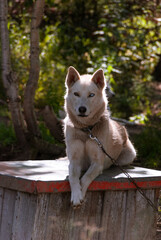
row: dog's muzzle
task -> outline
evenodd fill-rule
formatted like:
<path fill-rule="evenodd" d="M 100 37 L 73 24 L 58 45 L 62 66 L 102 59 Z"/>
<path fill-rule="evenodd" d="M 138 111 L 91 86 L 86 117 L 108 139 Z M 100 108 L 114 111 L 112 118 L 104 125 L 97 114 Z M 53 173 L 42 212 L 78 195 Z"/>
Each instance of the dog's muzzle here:
<path fill-rule="evenodd" d="M 78 116 L 82 117 L 86 117 L 89 116 L 85 114 L 87 110 L 88 109 L 84 106 L 81 106 L 81 108 L 80 106 L 78 110 L 80 114 Z"/>

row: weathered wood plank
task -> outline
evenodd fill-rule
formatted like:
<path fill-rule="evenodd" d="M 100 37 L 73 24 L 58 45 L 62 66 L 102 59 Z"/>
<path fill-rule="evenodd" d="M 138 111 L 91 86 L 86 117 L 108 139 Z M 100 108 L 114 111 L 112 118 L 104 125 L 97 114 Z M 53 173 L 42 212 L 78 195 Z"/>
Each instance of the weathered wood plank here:
<path fill-rule="evenodd" d="M 3 240 L 11 240 L 12 238 L 12 228 L 14 212 L 15 202 L 16 197 L 17 193 L 16 191 L 12 191 L 12 190 L 5 189 L 4 194 L 2 206 L 2 213 L 0 231 L 0 239 Z"/>
<path fill-rule="evenodd" d="M 31 238 L 32 230 L 34 222 L 35 214 L 36 210 L 36 206 L 37 196 L 19 192 L 18 193 L 16 197 L 15 208 L 13 220 L 12 235 L 12 240 L 30 240 Z"/>
<path fill-rule="evenodd" d="M 86 232 L 86 235 L 84 239 L 97 240 L 99 239 L 100 233 L 103 229 L 102 230 L 101 222 L 103 206 L 104 196 L 104 192 L 88 192 L 87 195 L 87 199 L 85 204 L 87 205 L 87 208 L 89 208 L 89 212 L 84 212 L 84 219 L 87 218 L 87 225 L 84 226 L 84 230 L 82 228 L 81 230 L 82 234 L 84 232 L 84 236 Z M 91 217 L 88 217 L 89 216 Z"/>
<path fill-rule="evenodd" d="M 126 240 L 123 238 L 124 230 L 125 217 L 126 207 L 126 191 L 107 191 L 105 193 L 103 205 L 102 218 L 102 231 L 100 234 L 100 239 L 103 240 L 109 240 L 113 239 L 118 240 Z"/>
<path fill-rule="evenodd" d="M 152 210 L 137 191 L 127 191 L 89 192 L 87 193 L 86 200 L 80 209 L 74 210 L 70 205 L 70 193 L 46 194 L 40 194 L 37 196 L 24 193 L 19 193 L 17 194 L 9 190 L 4 190 L 4 205 L 2 209 L 2 215 L 0 239 L 11 240 L 31 240 L 54 240 L 69 240 L 73 239 L 82 240 L 86 239 L 95 240 L 109 240 L 113 239 L 118 240 L 150 240 L 155 239 L 156 228 L 155 227 L 155 218 Z M 146 193 L 150 199 L 154 201 L 154 191 L 149 189 Z M 38 199 L 36 204 L 36 198 Z"/>
<path fill-rule="evenodd" d="M 143 197 L 138 191 L 131 191 L 133 190 L 129 191 L 128 190 L 127 199 L 126 213 L 125 230 L 124 239 L 127 240 L 151 240 L 155 239 L 156 233 L 156 215 L 151 207 Z M 145 192 L 148 198 L 153 202 L 155 202 L 155 191 L 153 190 L 146 190 Z"/>
<path fill-rule="evenodd" d="M 46 231 L 46 227 L 48 227 L 46 223 L 47 223 L 48 210 L 49 194 L 39 194 L 37 198 L 36 212 L 35 215 L 33 228 L 32 235 L 31 239 L 34 240 L 47 240 L 46 236 L 45 238 Z M 27 240 L 29 239 L 24 239 Z"/>
<path fill-rule="evenodd" d="M 3 205 L 3 199 L 4 193 L 4 189 L 0 187 L 0 226 L 1 224 L 2 213 Z"/>
<path fill-rule="evenodd" d="M 103 193 L 99 192 L 88 192 L 87 194 L 85 203 L 78 209 L 74 210 L 70 204 L 70 193 L 56 194 L 51 194 L 48 207 L 48 215 L 46 225 L 46 239 L 68 240 L 75 239 L 80 240 L 84 239 L 97 240 L 99 239 L 99 234 L 101 230 L 100 223 L 101 225 L 101 213 L 102 209 Z"/>
<path fill-rule="evenodd" d="M 102 200 L 102 194 L 97 192 L 87 192 L 85 201 L 81 207 L 79 208 L 81 209 L 71 210 L 69 213 L 69 219 L 71 220 L 70 227 L 70 231 L 68 232 L 69 238 L 67 239 L 79 239 L 77 240 L 88 239 L 93 240 L 93 239 L 97 240 L 99 235 L 101 218 L 101 206 L 99 205 Z"/>
<path fill-rule="evenodd" d="M 0 188 L 0 227 L 2 223 L 2 222 L 3 210 L 2 212 L 3 208 L 3 203 L 4 193 L 4 189 L 2 188 Z"/>
<path fill-rule="evenodd" d="M 68 213 L 70 210 L 70 194 L 68 193 L 59 193 L 57 194 L 50 194 L 48 209 L 48 216 L 46 224 L 47 226 L 46 239 L 54 239 L 61 240 L 68 239 L 69 224 L 70 219 L 68 219 Z"/>

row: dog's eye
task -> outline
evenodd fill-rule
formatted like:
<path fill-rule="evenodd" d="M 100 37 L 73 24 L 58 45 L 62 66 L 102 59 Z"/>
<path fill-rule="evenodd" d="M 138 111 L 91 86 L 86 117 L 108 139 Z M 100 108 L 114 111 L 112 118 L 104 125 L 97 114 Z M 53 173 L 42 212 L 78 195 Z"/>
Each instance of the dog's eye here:
<path fill-rule="evenodd" d="M 93 93 L 89 94 L 88 98 L 89 97 L 94 97 L 95 95 L 96 94 Z"/>
<path fill-rule="evenodd" d="M 74 94 L 75 96 L 80 97 L 79 93 L 78 92 L 74 92 Z"/>

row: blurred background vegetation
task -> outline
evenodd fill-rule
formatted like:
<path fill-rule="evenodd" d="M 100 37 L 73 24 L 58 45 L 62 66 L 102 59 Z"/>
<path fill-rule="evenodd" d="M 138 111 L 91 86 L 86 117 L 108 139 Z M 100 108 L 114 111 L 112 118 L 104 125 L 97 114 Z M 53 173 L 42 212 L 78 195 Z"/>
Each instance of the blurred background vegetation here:
<path fill-rule="evenodd" d="M 86 73 L 92 73 L 100 67 L 104 69 L 106 78 L 115 94 L 115 96 L 110 101 L 110 107 L 112 116 L 129 120 L 145 126 L 144 130 L 139 133 L 132 136 L 138 151 L 138 159 L 141 159 L 143 166 L 157 168 L 161 168 L 161 1 L 159 0 L 92 0 L 46 0 L 44 17 L 40 27 L 40 61 L 41 67 L 38 87 L 35 98 L 35 105 L 38 110 L 42 109 L 47 105 L 51 106 L 57 114 L 63 107 L 64 101 L 63 97 L 65 92 L 64 81 L 67 69 L 70 65 L 74 66 L 81 74 Z M 12 66 L 14 70 L 18 75 L 19 83 L 19 91 L 23 102 L 24 89 L 29 76 L 30 40 L 30 30 L 31 12 L 34 1 L 28 0 L 9 0 L 8 28 L 10 35 L 10 45 L 12 57 Z M 8 129 L 12 128 L 7 119 L 7 128 L 4 123 L 0 124 L 0 142 L 1 146 L 11 145 L 15 144 L 14 132 Z M 5 104 L 0 104 L 0 116 L 4 118 L 10 118 L 10 115 L 6 109 Z M 43 136 L 50 141 L 53 141 L 48 131 L 40 121 L 40 126 Z M 5 93 L 0 78 L 0 98 L 2 102 L 6 100 Z"/>

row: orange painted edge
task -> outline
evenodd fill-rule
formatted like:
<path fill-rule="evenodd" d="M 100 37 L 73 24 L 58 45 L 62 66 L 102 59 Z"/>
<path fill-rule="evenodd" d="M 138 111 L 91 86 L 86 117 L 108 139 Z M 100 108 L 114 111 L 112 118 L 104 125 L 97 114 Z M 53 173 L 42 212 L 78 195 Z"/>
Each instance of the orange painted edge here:
<path fill-rule="evenodd" d="M 135 185 L 129 182 L 122 182 L 116 181 L 118 182 L 99 181 L 94 181 L 89 185 L 88 190 L 91 191 L 97 191 L 116 190 L 121 190 L 136 189 Z M 70 186 L 69 181 L 65 180 L 65 181 L 52 182 L 48 182 L 38 181 L 36 185 L 36 192 L 39 193 L 52 193 L 65 192 L 69 192 L 70 190 Z M 154 180 L 152 181 L 137 181 L 138 186 L 144 189 L 161 188 L 161 180 L 156 181 Z"/>
<path fill-rule="evenodd" d="M 37 193 L 52 193 L 69 192 L 70 190 L 70 185 L 68 180 L 54 181 L 39 181 L 20 178 L 17 178 L 12 176 L 0 175 L 0 187 L 10 189 L 17 191 L 39 194 Z M 136 187 L 131 183 L 127 181 L 127 179 L 123 181 L 121 179 L 117 181 L 95 181 L 95 180 L 89 185 L 88 190 L 91 191 L 97 191 L 116 190 L 121 190 L 136 189 Z M 139 180 L 136 180 L 138 186 L 144 189 L 151 189 L 156 188 L 161 189 L 161 180 L 149 179 L 148 177 L 147 182 L 144 177 L 144 181 Z"/>

